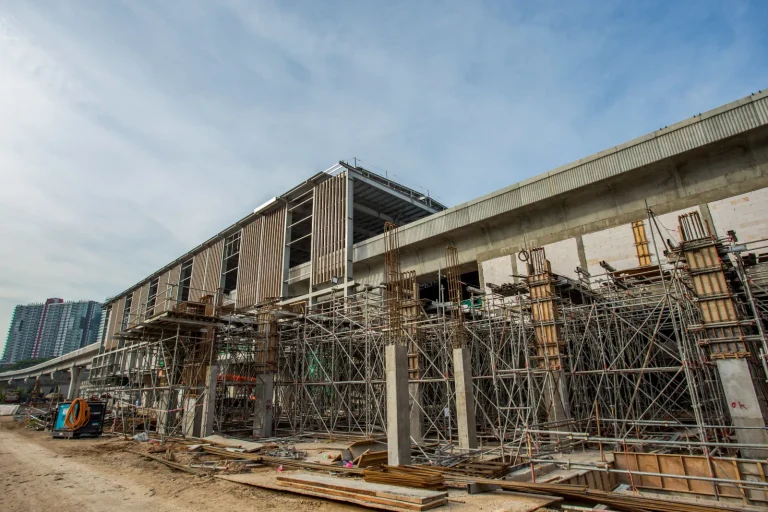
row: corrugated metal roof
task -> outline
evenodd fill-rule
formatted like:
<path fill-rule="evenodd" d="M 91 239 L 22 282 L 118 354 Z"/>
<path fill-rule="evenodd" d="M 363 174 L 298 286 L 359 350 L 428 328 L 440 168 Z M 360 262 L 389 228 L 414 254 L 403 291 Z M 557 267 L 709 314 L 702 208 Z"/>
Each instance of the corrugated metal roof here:
<path fill-rule="evenodd" d="M 523 206 L 594 183 L 670 157 L 768 124 L 768 91 L 762 91 L 633 140 L 507 187 L 500 190 L 416 221 L 401 227 L 399 233 L 401 247 L 519 208 Z M 384 253 L 383 236 L 379 235 L 354 245 L 354 261 L 361 261 Z"/>

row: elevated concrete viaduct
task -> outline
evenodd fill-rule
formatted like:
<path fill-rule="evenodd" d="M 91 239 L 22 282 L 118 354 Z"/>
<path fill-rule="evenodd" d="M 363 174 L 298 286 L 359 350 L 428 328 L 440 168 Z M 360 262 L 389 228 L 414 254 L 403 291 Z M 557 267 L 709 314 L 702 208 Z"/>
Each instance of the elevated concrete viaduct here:
<path fill-rule="evenodd" d="M 545 246 L 573 238 L 574 257 L 572 267 L 554 270 L 571 275 L 576 266 L 589 267 L 582 236 L 647 218 L 646 203 L 658 215 L 697 208 L 704 218 L 711 220 L 708 204 L 768 187 L 768 92 L 764 91 L 626 143 L 406 225 L 400 229 L 401 264 L 404 271 L 414 270 L 419 277 L 434 274 L 444 265 L 444 248 L 449 244 L 458 248 L 460 263 L 471 268 L 476 265 L 484 284 L 483 262 L 514 254 L 525 248 Z M 354 245 L 355 277 L 357 283 L 377 284 L 383 281 L 384 238 L 379 235 Z"/>

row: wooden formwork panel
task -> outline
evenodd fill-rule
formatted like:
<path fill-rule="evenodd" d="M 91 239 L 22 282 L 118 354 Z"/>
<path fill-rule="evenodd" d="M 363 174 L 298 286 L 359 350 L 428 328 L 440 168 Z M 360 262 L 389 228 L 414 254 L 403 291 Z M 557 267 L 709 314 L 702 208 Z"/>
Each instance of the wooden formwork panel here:
<path fill-rule="evenodd" d="M 341 174 L 315 186 L 314 191 L 313 211 L 312 270 L 313 282 L 317 284 L 330 281 L 334 277 L 341 277 L 344 273 L 346 241 L 347 204 L 347 174 Z"/>
<path fill-rule="evenodd" d="M 633 234 L 639 266 L 647 266 L 651 265 L 651 258 L 649 250 L 649 245 L 645 230 L 643 220 L 632 222 Z"/>
<path fill-rule="evenodd" d="M 723 270 L 723 263 L 717 247 L 714 243 L 701 247 L 685 250 L 685 257 L 691 277 L 694 292 L 697 298 L 697 305 L 706 334 L 706 342 L 709 348 L 711 356 L 718 357 L 744 354 L 746 350 L 745 344 L 741 340 L 744 333 L 739 325 L 739 315 Z"/>
<path fill-rule="evenodd" d="M 757 461 L 740 460 L 723 458 L 670 454 L 613 452 L 616 469 L 628 470 L 628 474 L 620 474 L 618 479 L 619 483 L 633 484 L 636 488 L 656 489 L 709 496 L 717 495 L 741 499 L 747 502 L 768 504 L 768 497 L 765 491 L 740 488 L 738 482 L 766 482 L 765 474 L 768 469 L 768 464 Z M 734 485 L 720 484 L 709 481 L 675 477 L 675 475 L 706 478 L 726 479 L 735 481 Z M 655 476 L 632 474 L 633 471 L 664 474 L 664 476 Z"/>
<path fill-rule="evenodd" d="M 242 308 L 250 307 L 258 302 L 258 275 L 260 258 L 263 218 L 259 216 L 256 220 L 243 227 L 240 248 L 239 265 L 237 285 L 237 299 L 236 308 Z"/>
<path fill-rule="evenodd" d="M 560 345 L 561 343 L 559 326 L 557 322 L 558 312 L 554 285 L 551 278 L 551 267 L 549 261 L 545 261 L 545 272 L 534 274 L 528 277 L 533 322 L 537 345 L 537 367 L 557 370 L 562 369 Z"/>
<path fill-rule="evenodd" d="M 282 206 L 264 216 L 263 219 L 261 243 L 259 255 L 259 264 L 257 302 L 262 302 L 271 298 L 280 297 L 282 289 L 285 241 L 285 235 L 286 205 Z"/>

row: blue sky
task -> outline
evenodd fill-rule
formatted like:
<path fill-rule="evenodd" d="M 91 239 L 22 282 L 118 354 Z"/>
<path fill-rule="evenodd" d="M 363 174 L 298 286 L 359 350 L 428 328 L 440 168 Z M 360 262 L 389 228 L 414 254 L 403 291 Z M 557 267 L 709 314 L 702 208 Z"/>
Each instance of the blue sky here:
<path fill-rule="evenodd" d="M 0 1 L 0 333 L 4 333 L 14 305 L 57 296 L 67 299 L 100 299 L 120 291 L 251 211 L 255 206 L 341 159 L 357 159 L 452 206 L 768 87 L 768 2 L 713 1 L 639 2 L 489 2 L 217 1 Z"/>

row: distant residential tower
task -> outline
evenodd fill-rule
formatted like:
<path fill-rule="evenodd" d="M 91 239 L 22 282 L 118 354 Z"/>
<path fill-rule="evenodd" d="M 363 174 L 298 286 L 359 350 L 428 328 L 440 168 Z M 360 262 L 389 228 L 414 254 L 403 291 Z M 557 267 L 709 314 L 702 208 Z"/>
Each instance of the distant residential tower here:
<path fill-rule="evenodd" d="M 100 303 L 93 301 L 81 301 L 67 302 L 59 298 L 49 298 L 43 303 L 16 306 L 11 321 L 6 342 L 2 363 L 12 363 L 27 359 L 56 357 L 78 349 L 96 341 L 102 316 Z"/>

